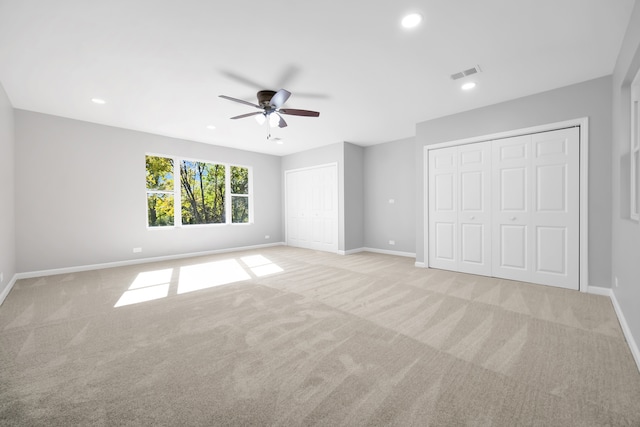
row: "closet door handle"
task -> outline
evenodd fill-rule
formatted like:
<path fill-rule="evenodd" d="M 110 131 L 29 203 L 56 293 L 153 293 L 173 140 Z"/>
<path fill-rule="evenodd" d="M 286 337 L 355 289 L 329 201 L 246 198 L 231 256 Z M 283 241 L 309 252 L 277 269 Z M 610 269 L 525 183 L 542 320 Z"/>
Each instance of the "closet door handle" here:
<path fill-rule="evenodd" d="M 474 220 L 475 218 L 475 216 L 470 216 L 470 220 Z"/>
<path fill-rule="evenodd" d="M 510 218 L 511 221 L 515 221 L 516 219 L 516 217 L 514 216 Z"/>

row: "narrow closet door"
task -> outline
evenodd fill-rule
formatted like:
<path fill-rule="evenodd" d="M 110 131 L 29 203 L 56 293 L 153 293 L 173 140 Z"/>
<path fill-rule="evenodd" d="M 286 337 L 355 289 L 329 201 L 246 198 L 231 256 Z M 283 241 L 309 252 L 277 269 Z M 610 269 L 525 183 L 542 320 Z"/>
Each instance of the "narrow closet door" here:
<path fill-rule="evenodd" d="M 459 196 L 458 217 L 457 225 L 459 239 L 458 244 L 459 258 L 458 270 L 463 272 L 491 276 L 491 206 L 490 202 L 491 180 L 491 142 L 486 142 L 458 146 L 458 168 L 457 172 L 459 188 L 458 192 Z"/>
<path fill-rule="evenodd" d="M 579 290 L 579 132 L 578 127 L 542 133 L 532 135 L 532 220 L 534 245 L 532 249 L 532 282 Z"/>
<path fill-rule="evenodd" d="M 326 167 L 311 169 L 311 188 L 304 190 L 310 192 L 310 212 L 311 244 L 314 249 L 336 252 L 338 249 L 338 199 L 337 168 L 334 164 Z"/>
<path fill-rule="evenodd" d="M 429 176 L 428 180 L 429 190 L 429 266 L 435 268 L 458 270 L 457 219 L 458 200 L 457 193 L 457 147 L 452 147 L 429 151 Z"/>
<path fill-rule="evenodd" d="M 492 147 L 493 189 L 492 193 L 493 215 L 492 225 L 493 233 L 492 256 L 492 276 L 524 281 L 530 281 L 531 260 L 530 245 L 532 241 L 531 220 L 530 166 L 531 162 L 531 134 L 494 141 Z"/>

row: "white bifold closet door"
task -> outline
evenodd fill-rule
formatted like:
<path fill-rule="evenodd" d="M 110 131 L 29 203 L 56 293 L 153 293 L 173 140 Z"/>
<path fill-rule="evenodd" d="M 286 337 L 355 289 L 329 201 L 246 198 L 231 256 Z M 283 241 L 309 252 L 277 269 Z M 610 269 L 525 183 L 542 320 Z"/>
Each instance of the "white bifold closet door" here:
<path fill-rule="evenodd" d="M 435 150 L 429 153 L 429 204 L 430 208 L 429 221 L 429 265 L 433 267 L 491 276 L 491 206 L 490 201 L 491 165 L 491 148 L 490 141 Z"/>
<path fill-rule="evenodd" d="M 286 205 L 286 212 L 285 221 L 287 245 L 325 251 L 337 252 L 338 248 L 338 184 L 337 167 L 335 163 L 307 169 L 285 171 Z"/>
<path fill-rule="evenodd" d="M 493 192 L 493 276 L 575 289 L 579 288 L 579 134 L 578 127 L 493 141 Z"/>
<path fill-rule="evenodd" d="M 438 149 L 429 151 L 429 267 L 439 268 L 550 285 L 579 290 L 579 128 L 560 130 Z"/>

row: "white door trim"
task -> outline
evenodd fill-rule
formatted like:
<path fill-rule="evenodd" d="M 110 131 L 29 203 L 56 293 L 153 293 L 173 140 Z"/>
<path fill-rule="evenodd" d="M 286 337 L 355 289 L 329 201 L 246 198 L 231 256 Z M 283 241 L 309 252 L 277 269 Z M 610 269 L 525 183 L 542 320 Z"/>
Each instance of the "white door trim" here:
<path fill-rule="evenodd" d="M 429 150 L 512 137 L 555 130 L 572 127 L 580 127 L 580 216 L 580 231 L 579 254 L 580 264 L 579 291 L 587 292 L 589 283 L 588 276 L 588 194 L 588 162 L 589 154 L 588 128 L 589 122 L 588 117 L 584 117 L 565 121 L 485 135 L 423 146 L 423 163 L 424 167 L 423 182 L 423 190 L 424 212 L 423 218 L 424 238 L 424 266 L 428 268 L 429 252 L 429 179 L 429 163 L 428 158 Z"/>
<path fill-rule="evenodd" d="M 287 246 L 289 241 L 288 235 L 289 235 L 288 227 L 289 229 L 288 218 L 288 200 L 287 181 L 289 174 L 304 171 L 329 167 L 335 167 L 337 173 L 338 167 L 338 162 L 332 162 L 330 163 L 322 164 L 305 167 L 286 170 L 284 172 L 284 207 L 285 237 L 284 242 Z M 338 208 L 339 197 L 338 193 L 339 187 L 339 176 L 336 174 L 336 186 L 334 200 L 336 208 Z M 335 240 L 339 248 L 339 218 L 337 218 Z"/>

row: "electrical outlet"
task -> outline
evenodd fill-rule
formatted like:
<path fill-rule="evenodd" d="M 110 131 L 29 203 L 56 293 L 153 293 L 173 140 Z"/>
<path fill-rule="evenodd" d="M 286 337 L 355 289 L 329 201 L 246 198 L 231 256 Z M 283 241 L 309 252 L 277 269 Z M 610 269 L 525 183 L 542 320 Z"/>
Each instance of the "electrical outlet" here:
<path fill-rule="evenodd" d="M 389 199 L 388 203 L 391 204 L 395 204 L 395 200 L 393 199 Z"/>
<path fill-rule="evenodd" d="M 616 289 L 619 285 L 618 277 L 616 275 L 614 278 L 614 282 Z"/>
<path fill-rule="evenodd" d="M 0 272 L 0 283 L 4 282 L 3 281 L 3 272 Z"/>
<path fill-rule="evenodd" d="M 395 245 L 395 241 L 393 240 L 389 240 L 389 245 Z"/>
<path fill-rule="evenodd" d="M 142 252 L 142 248 L 138 247 L 134 248 L 133 249 L 133 253 L 138 253 Z"/>
<path fill-rule="evenodd" d="M 265 239 L 270 239 L 270 235 L 265 235 Z"/>

